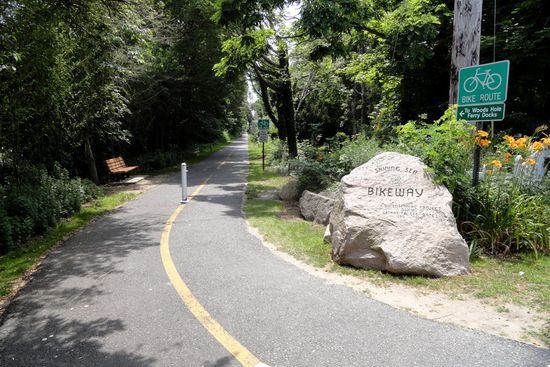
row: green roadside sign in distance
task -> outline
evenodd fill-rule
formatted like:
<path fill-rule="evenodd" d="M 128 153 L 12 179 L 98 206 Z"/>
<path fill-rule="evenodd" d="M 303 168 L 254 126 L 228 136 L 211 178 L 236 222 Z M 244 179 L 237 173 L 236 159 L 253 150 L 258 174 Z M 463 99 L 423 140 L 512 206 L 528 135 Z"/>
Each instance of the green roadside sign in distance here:
<path fill-rule="evenodd" d="M 458 101 L 459 106 L 505 103 L 507 96 L 509 69 L 510 62 L 508 60 L 462 68 L 459 72 Z"/>
<path fill-rule="evenodd" d="M 268 130 L 269 128 L 269 120 L 267 119 L 259 119 L 258 122 L 258 128 L 261 130 Z"/>

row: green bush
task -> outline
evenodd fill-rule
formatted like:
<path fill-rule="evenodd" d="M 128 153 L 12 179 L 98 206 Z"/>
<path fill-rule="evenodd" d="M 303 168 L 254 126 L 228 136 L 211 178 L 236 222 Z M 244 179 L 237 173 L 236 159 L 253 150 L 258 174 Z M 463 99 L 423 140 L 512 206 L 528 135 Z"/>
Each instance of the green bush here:
<path fill-rule="evenodd" d="M 79 211 L 83 203 L 97 197 L 101 194 L 101 190 L 90 181 L 77 178 L 70 178 L 68 172 L 59 165 L 55 164 L 51 176 L 44 169 L 38 169 L 30 165 L 20 164 L 18 169 L 2 167 L 3 181 L 0 185 L 0 236 L 0 253 L 4 253 L 14 246 L 23 243 L 33 236 L 42 234 L 48 229 L 56 225 L 61 218 L 67 217 Z"/>
<path fill-rule="evenodd" d="M 390 148 L 388 147 L 381 147 L 378 141 L 373 139 L 369 139 L 362 135 L 358 136 L 350 142 L 344 134 L 337 135 L 335 138 L 328 146 L 314 147 L 308 142 L 303 142 L 299 144 L 300 152 L 296 165 L 298 178 L 300 183 L 301 190 L 307 189 L 311 191 L 319 191 L 324 189 L 336 182 L 340 181 L 343 176 L 347 174 L 353 169 L 365 163 L 378 154 Z"/>
<path fill-rule="evenodd" d="M 296 169 L 298 178 L 299 186 L 300 191 L 307 190 L 316 192 L 320 191 L 326 187 L 329 183 L 326 169 L 322 163 L 311 159 L 301 160 L 297 161 L 296 165 Z"/>
<path fill-rule="evenodd" d="M 471 156 L 474 144 L 472 137 L 473 126 L 463 121 L 457 121 L 450 107 L 441 118 L 432 124 L 421 122 L 410 122 L 396 128 L 399 141 L 399 149 L 403 152 L 418 157 L 433 171 L 435 182 L 445 185 L 452 194 L 459 188 L 468 186 L 469 182 L 468 170 L 472 167 L 472 160 Z"/>
<path fill-rule="evenodd" d="M 382 146 L 378 140 L 372 138 L 368 138 L 363 135 L 359 135 L 353 140 L 342 147 L 339 153 L 342 160 L 347 160 L 352 168 L 357 167 L 367 162 L 375 156 L 385 151 L 393 150 L 394 146 L 388 145 Z"/>

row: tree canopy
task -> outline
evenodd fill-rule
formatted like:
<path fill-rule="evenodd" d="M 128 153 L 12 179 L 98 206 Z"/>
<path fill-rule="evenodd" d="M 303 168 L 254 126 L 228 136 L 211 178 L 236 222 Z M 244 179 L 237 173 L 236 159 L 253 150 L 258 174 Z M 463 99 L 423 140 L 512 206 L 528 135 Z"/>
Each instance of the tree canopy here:
<path fill-rule="evenodd" d="M 447 107 L 454 2 L 449 0 L 302 0 L 190 0 L 145 1 L 97 0 L 10 0 L 0 3 L 0 158 L 3 163 L 25 161 L 51 170 L 57 161 L 72 173 L 98 180 L 101 172 L 100 160 L 122 154 L 134 156 L 149 152 L 216 140 L 224 130 L 236 132 L 250 119 L 246 79 L 259 96 L 261 112 L 272 120 L 292 156 L 297 155 L 297 142 L 302 139 L 322 142 L 340 132 L 352 135 L 362 132 L 383 137 L 392 133 L 393 127 L 424 116 L 435 120 Z M 507 119 L 498 126 L 519 131 L 531 129 L 549 120 L 550 5 L 542 0 L 498 1 L 495 15 L 494 2 L 485 1 L 483 11 L 481 61 L 506 59 L 511 61 L 509 97 L 507 103 Z M 299 20 L 291 24 L 284 18 L 287 6 L 300 7 Z"/>

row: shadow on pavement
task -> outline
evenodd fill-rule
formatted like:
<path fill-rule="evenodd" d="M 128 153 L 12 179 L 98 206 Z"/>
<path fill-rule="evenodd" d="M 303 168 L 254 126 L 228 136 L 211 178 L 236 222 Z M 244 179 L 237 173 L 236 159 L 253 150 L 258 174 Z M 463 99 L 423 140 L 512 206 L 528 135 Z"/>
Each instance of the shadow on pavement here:
<path fill-rule="evenodd" d="M 154 359 L 144 357 L 132 352 L 123 351 L 111 352 L 102 350 L 102 339 L 113 333 L 120 332 L 125 329 L 122 320 L 102 318 L 87 322 L 73 320 L 67 321 L 58 316 L 51 315 L 46 321 L 42 317 L 26 316 L 24 324 L 19 324 L 7 335 L 1 337 L 0 350 L 0 365 L 7 366 L 149 366 L 155 363 Z M 41 307 L 38 305 L 29 305 L 33 307 Z M 34 330 L 30 334 L 29 330 Z"/>
<path fill-rule="evenodd" d="M 234 361 L 236 360 L 231 356 L 227 356 L 222 358 L 221 358 L 213 362 L 206 361 L 204 365 L 204 367 L 222 367 L 229 366 L 233 360 Z"/>

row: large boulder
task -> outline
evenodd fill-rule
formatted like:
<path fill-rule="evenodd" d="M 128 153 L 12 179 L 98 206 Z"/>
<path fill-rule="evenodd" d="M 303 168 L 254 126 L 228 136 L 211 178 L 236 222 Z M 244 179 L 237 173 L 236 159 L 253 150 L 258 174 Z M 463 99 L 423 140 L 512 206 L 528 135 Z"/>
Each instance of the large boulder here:
<path fill-rule="evenodd" d="M 330 194 L 322 192 L 318 194 L 305 190 L 302 194 L 299 203 L 301 213 L 304 218 L 309 221 L 313 221 L 320 224 L 327 225 L 329 221 L 330 214 L 335 202 L 334 198 L 329 196 Z"/>
<path fill-rule="evenodd" d="M 332 211 L 325 238 L 333 244 L 332 257 L 335 262 L 362 268 L 368 268 L 403 274 L 416 274 L 432 276 L 452 276 L 466 274 L 469 269 L 467 244 L 457 230 L 456 222 L 451 209 L 452 196 L 445 187 L 434 184 L 423 163 L 417 157 L 390 152 L 377 155 L 365 164 L 355 169 L 348 175 L 342 178 L 341 194 Z"/>

